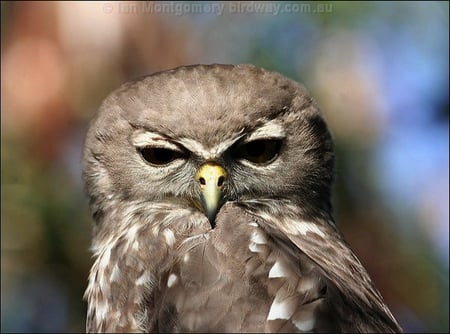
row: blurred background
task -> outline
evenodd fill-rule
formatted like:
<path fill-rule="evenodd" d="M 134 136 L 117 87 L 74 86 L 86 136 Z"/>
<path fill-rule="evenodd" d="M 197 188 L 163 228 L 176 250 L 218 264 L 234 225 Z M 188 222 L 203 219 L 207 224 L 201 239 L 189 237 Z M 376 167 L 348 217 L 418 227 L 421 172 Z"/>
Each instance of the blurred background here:
<path fill-rule="evenodd" d="M 337 221 L 344 235 L 373 278 L 389 306 L 407 332 L 449 332 L 449 2 L 201 2 L 13 2 L 1 1 L 1 332 L 84 332 L 86 305 L 82 298 L 92 260 L 90 253 L 91 222 L 81 180 L 81 151 L 88 122 L 106 95 L 125 81 L 146 74 L 186 64 L 203 63 L 249 63 L 282 73 L 305 84 L 325 113 L 337 143 L 337 165 L 334 203 Z"/>

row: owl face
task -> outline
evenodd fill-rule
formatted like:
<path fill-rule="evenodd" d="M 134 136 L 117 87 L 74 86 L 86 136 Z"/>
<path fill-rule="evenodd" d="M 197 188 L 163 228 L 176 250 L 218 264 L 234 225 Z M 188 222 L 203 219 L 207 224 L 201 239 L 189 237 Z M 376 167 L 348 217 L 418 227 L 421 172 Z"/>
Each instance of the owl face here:
<path fill-rule="evenodd" d="M 320 113 L 303 87 L 279 74 L 262 70 L 249 65 L 230 66 L 211 65 L 186 67 L 152 75 L 135 82 L 126 84 L 110 95 L 102 105 L 88 132 L 85 154 L 85 177 L 93 211 L 101 218 L 104 205 L 111 199 L 135 201 L 169 201 L 201 210 L 212 221 L 224 202 L 259 198 L 264 199 L 288 197 L 292 201 L 301 203 L 305 209 L 330 211 L 330 189 L 332 181 L 333 159 L 332 139 Z"/>

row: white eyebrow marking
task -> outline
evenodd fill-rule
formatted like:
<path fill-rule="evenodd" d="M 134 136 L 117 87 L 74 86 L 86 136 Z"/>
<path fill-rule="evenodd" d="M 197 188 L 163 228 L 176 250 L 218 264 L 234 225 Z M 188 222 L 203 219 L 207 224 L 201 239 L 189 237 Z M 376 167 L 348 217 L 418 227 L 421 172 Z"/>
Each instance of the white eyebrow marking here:
<path fill-rule="evenodd" d="M 276 120 L 272 120 L 274 121 L 270 121 L 259 128 L 250 133 L 245 139 L 245 142 L 249 142 L 254 140 L 268 138 L 280 138 L 280 139 L 285 137 L 285 133 L 284 129 L 280 123 Z"/>
<path fill-rule="evenodd" d="M 220 156 L 236 142 L 242 138 L 245 134 L 241 134 L 234 138 L 224 140 L 219 144 L 209 149 L 205 148 L 202 144 L 192 139 L 188 138 L 181 138 L 178 142 L 192 152 L 197 155 L 206 159 L 212 159 L 216 158 Z"/>
<path fill-rule="evenodd" d="M 135 132 L 132 137 L 132 143 L 135 147 L 142 148 L 147 146 L 151 146 L 170 149 L 176 151 L 180 151 L 180 148 L 169 140 L 169 139 L 160 134 L 153 132 L 140 129 Z"/>

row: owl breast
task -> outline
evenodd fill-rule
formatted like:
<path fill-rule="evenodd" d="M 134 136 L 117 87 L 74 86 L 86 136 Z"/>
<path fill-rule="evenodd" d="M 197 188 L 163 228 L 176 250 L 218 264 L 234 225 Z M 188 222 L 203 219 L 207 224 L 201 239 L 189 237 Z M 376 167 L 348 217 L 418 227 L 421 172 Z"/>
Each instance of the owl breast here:
<path fill-rule="evenodd" d="M 323 303 L 323 295 L 327 288 L 307 264 L 292 264 L 293 259 L 283 253 L 282 247 L 277 246 L 276 241 L 270 238 L 252 217 L 235 205 L 227 204 L 221 211 L 217 219 L 217 227 L 204 234 L 186 239 L 178 250 L 173 266 L 163 275 L 159 294 L 155 297 L 160 305 L 165 305 L 159 311 L 156 330 L 164 332 L 180 331 L 245 332 L 259 332 L 270 331 L 295 332 L 310 331 L 314 329 L 317 311 Z"/>

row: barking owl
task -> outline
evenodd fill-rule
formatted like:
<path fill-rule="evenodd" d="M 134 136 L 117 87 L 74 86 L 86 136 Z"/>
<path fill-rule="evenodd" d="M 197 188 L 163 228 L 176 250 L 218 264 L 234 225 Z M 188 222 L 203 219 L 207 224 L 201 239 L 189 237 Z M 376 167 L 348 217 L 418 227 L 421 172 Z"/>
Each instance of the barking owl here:
<path fill-rule="evenodd" d="M 279 74 L 247 65 L 196 65 L 157 73 L 123 85 L 107 97 L 90 125 L 85 142 L 83 175 L 95 224 L 92 248 L 95 260 L 90 272 L 85 298 L 88 302 L 87 332 L 397 332 L 402 331 L 363 267 L 341 236 L 333 221 L 331 202 L 334 158 L 332 138 L 321 113 L 303 86 Z"/>

